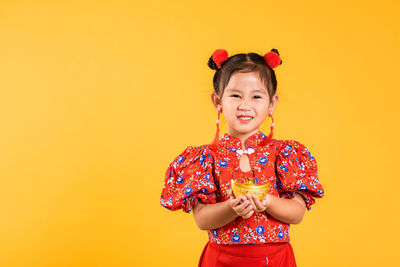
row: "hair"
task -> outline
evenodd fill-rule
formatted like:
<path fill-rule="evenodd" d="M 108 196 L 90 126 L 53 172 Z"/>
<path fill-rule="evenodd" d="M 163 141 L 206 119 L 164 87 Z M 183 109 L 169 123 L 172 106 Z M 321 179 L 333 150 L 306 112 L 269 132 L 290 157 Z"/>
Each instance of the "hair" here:
<path fill-rule="evenodd" d="M 216 70 L 213 79 L 213 85 L 215 93 L 222 98 L 222 96 L 226 87 L 227 86 L 232 75 L 238 72 L 245 73 L 252 72 L 256 72 L 267 89 L 269 96 L 271 102 L 274 95 L 275 95 L 277 87 L 277 82 L 275 73 L 273 69 L 268 65 L 263 57 L 256 53 L 240 53 L 230 57 L 225 61 L 221 64 L 221 68 L 218 68 L 216 63 L 213 61 L 212 56 L 209 58 L 208 65 L 211 69 Z"/>

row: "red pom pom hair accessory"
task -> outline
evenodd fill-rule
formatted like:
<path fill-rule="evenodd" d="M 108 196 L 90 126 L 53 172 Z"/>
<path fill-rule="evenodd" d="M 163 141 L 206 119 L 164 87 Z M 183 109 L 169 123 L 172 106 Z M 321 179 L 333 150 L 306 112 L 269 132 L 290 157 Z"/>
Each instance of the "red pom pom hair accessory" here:
<path fill-rule="evenodd" d="M 282 64 L 282 60 L 280 58 L 279 53 L 277 49 L 271 49 L 271 51 L 270 51 L 264 55 L 264 59 L 267 64 L 268 65 L 273 69 Z"/>
<path fill-rule="evenodd" d="M 270 49 L 272 50 L 268 52 L 264 55 L 264 59 L 267 65 L 271 67 L 273 69 L 282 64 L 279 53 L 277 49 Z M 219 70 L 221 68 L 221 64 L 229 58 L 227 50 L 223 49 L 218 49 L 216 50 L 215 50 L 212 56 L 213 61 L 215 62 Z"/>
<path fill-rule="evenodd" d="M 228 59 L 228 52 L 224 49 L 219 49 L 215 50 L 212 56 L 213 61 L 215 62 L 219 70 L 221 68 L 221 64 Z"/>

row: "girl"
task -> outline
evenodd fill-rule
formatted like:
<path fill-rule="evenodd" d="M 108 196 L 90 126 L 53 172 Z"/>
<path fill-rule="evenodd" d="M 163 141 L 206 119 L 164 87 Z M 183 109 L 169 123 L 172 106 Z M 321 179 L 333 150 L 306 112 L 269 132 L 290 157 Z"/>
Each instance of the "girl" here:
<path fill-rule="evenodd" d="M 172 211 L 180 209 L 188 213 L 193 209 L 194 220 L 201 230 L 207 230 L 209 239 L 203 250 L 199 262 L 198 267 L 217 266 L 296 266 L 294 254 L 290 243 L 289 232 L 290 224 L 301 223 L 306 207 L 309 211 L 316 198 L 323 197 L 324 191 L 318 179 L 316 160 L 307 148 L 296 140 L 278 140 L 272 138 L 274 125 L 272 114 L 278 102 L 278 96 L 276 92 L 277 84 L 274 68 L 282 64 L 278 51 L 274 48 L 263 56 L 255 53 L 239 54 L 229 57 L 225 49 L 217 49 L 209 59 L 208 66 L 216 71 L 213 80 L 214 91 L 211 95 L 211 99 L 218 112 L 217 130 L 213 143 L 200 146 L 189 146 L 171 162 L 165 174 L 165 179 L 160 201 L 162 206 Z M 234 196 L 231 186 L 231 179 L 243 184 L 247 179 L 253 179 L 253 183 L 261 185 L 270 182 L 271 186 L 263 201 L 251 194 Z M 259 129 L 267 116 L 271 117 L 272 123 L 268 137 Z M 219 138 L 219 122 L 221 112 L 227 122 L 227 133 Z"/>

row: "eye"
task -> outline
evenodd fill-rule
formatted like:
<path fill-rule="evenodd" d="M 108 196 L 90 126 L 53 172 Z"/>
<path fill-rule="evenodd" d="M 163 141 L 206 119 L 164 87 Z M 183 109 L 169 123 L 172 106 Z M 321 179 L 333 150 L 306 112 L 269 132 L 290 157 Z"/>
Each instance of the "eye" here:
<path fill-rule="evenodd" d="M 233 96 L 231 97 L 239 96 L 240 98 L 240 95 L 236 94 L 234 94 L 230 96 Z"/>
<path fill-rule="evenodd" d="M 257 96 L 253 96 L 256 98 L 263 98 L 261 96 L 255 95 Z"/>

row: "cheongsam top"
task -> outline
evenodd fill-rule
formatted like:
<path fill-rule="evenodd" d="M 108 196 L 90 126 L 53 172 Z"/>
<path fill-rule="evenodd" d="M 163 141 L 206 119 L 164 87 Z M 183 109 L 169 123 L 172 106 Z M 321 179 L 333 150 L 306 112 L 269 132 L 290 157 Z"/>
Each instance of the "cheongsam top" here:
<path fill-rule="evenodd" d="M 242 146 L 240 139 L 226 133 L 220 137 L 217 143 L 198 146 L 189 146 L 169 164 L 166 172 L 160 200 L 162 206 L 173 211 L 181 209 L 185 212 L 189 213 L 198 201 L 208 204 L 226 201 L 230 198 L 231 178 L 243 184 L 250 175 L 254 178 L 254 183 L 259 184 L 271 183 L 269 194 L 283 198 L 293 198 L 295 192 L 299 193 L 304 199 L 308 211 L 315 202 L 315 198 L 320 198 L 324 196 L 324 190 L 319 181 L 316 160 L 308 149 L 298 141 L 292 140 L 263 139 L 267 138 L 262 132 L 258 131 L 246 139 L 245 144 L 246 149 L 253 152 L 248 154 L 251 169 L 250 173 L 241 171 L 239 163 Z M 216 229 L 207 230 L 209 241 L 221 244 L 257 244 L 283 242 L 290 242 L 289 234 L 290 224 L 277 220 L 265 211 L 253 213 L 251 217 L 246 219 L 240 216 L 224 226 Z"/>

